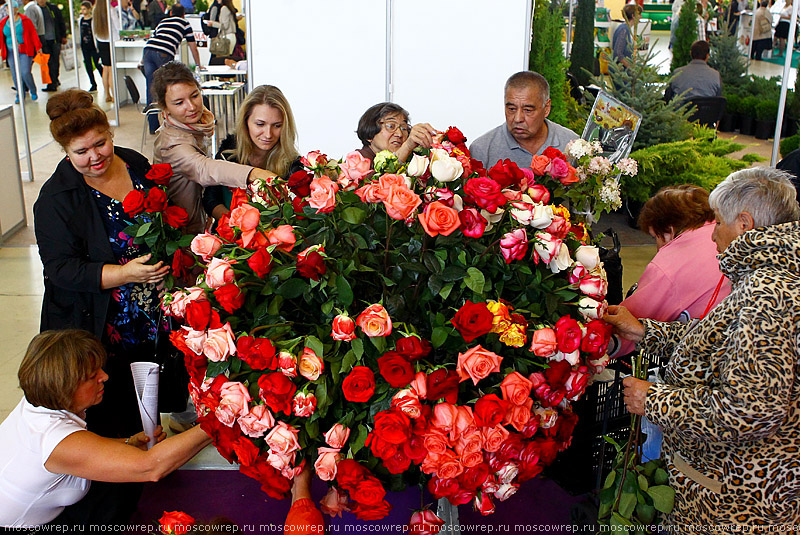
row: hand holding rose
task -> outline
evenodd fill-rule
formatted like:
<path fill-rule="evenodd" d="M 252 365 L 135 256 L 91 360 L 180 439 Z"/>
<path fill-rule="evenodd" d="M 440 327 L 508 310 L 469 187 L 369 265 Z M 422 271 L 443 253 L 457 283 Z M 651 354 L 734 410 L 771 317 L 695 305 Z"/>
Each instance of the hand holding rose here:
<path fill-rule="evenodd" d="M 645 403 L 648 390 L 652 383 L 632 377 L 628 377 L 623 380 L 624 392 L 624 400 L 626 407 L 630 413 L 645 416 Z"/>
<path fill-rule="evenodd" d="M 412 127 L 408 137 L 401 147 L 397 151 L 396 155 L 401 162 L 407 161 L 414 149 L 420 146 L 427 149 L 431 148 L 434 142 L 434 137 L 438 131 L 428 123 L 418 123 Z"/>
<path fill-rule="evenodd" d="M 101 289 L 108 289 L 120 286 L 129 283 L 160 283 L 169 272 L 170 268 L 161 261 L 153 265 L 145 264 L 153 255 L 147 254 L 130 261 L 123 265 L 107 264 L 103 266 L 101 278 Z"/>
<path fill-rule="evenodd" d="M 603 320 L 614 326 L 614 333 L 628 340 L 638 343 L 644 337 L 644 327 L 624 306 L 609 306 L 607 313 L 603 316 Z"/>

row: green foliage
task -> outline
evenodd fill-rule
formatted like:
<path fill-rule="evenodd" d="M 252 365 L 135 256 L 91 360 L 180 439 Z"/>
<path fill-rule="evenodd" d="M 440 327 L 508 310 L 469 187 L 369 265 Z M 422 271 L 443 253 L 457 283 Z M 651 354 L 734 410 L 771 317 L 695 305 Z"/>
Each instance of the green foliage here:
<path fill-rule="evenodd" d="M 695 0 L 686 0 L 680 10 L 678 24 L 675 33 L 675 39 L 672 50 L 673 55 L 671 65 L 671 71 L 674 72 L 676 68 L 686 65 L 691 59 L 690 52 L 691 44 L 697 40 L 697 17 L 696 10 L 697 6 Z"/>
<path fill-rule="evenodd" d="M 730 36 L 726 33 L 723 35 L 714 35 L 710 36 L 711 51 L 708 63 L 711 67 L 719 71 L 724 90 L 727 92 L 740 85 L 746 78 L 747 64 L 745 58 L 738 48 L 736 36 Z"/>
<path fill-rule="evenodd" d="M 747 116 L 755 117 L 756 113 L 756 109 L 760 102 L 759 98 L 753 95 L 742 98 L 740 105 L 740 113 Z"/>
<path fill-rule="evenodd" d="M 692 128 L 688 120 L 688 106 L 674 100 L 666 103 L 663 99 L 663 84 L 670 81 L 659 75 L 653 61 L 654 55 L 652 49 L 647 53 L 638 53 L 633 56 L 631 66 L 627 68 L 612 58 L 609 58 L 610 85 L 606 82 L 606 77 L 593 77 L 594 83 L 609 92 L 625 104 L 642 114 L 642 120 L 633 146 L 634 150 L 652 145 L 690 138 Z"/>
<path fill-rule="evenodd" d="M 693 139 L 651 146 L 634 152 L 630 156 L 639 162 L 639 174 L 632 178 L 622 177 L 622 191 L 627 198 L 644 203 L 662 187 L 677 184 L 694 184 L 710 191 L 720 182 L 732 172 L 749 166 L 747 161 L 733 159 L 725 156 L 744 148 L 741 144 L 714 137 L 713 130 L 697 126 Z M 753 156 L 748 157 L 751 161 Z"/>
<path fill-rule="evenodd" d="M 548 82 L 550 86 L 551 110 L 549 119 L 562 125 L 566 120 L 567 114 L 564 96 L 564 90 L 566 83 L 566 72 L 570 63 L 565 59 L 562 50 L 562 34 L 564 26 L 564 21 L 561 11 L 562 2 L 558 0 L 537 2 L 534 10 L 532 39 L 529 63 L 529 69 L 541 74 Z"/>
<path fill-rule="evenodd" d="M 566 91 L 567 94 L 565 95 L 566 109 L 566 120 L 562 125 L 581 135 L 584 129 L 591 110 L 591 103 L 582 105 L 576 100 Z"/>
<path fill-rule="evenodd" d="M 795 135 L 782 139 L 780 143 L 779 150 L 782 157 L 784 157 L 793 151 L 800 147 L 800 134 L 795 134 Z"/>
<path fill-rule="evenodd" d="M 765 99 L 761 99 L 755 106 L 755 118 L 762 121 L 775 121 L 778 113 L 778 102 L 773 100 Z"/>
<path fill-rule="evenodd" d="M 578 0 L 574 20 L 575 20 L 570 60 L 570 71 L 576 78 L 580 85 L 586 85 L 590 82 L 594 69 L 594 34 L 595 0 Z"/>
<path fill-rule="evenodd" d="M 195 7 L 195 13 L 200 13 L 204 12 L 208 10 L 209 5 L 207 0 L 196 0 Z"/>
<path fill-rule="evenodd" d="M 725 112 L 731 115 L 741 113 L 741 103 L 742 99 L 739 95 L 735 93 L 725 94 L 726 102 L 727 100 Z"/>

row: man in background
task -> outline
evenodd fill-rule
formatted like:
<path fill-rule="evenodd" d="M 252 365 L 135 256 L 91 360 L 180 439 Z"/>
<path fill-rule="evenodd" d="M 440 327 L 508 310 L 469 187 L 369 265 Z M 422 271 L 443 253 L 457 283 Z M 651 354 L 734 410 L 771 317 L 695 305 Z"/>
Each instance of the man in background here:
<path fill-rule="evenodd" d="M 689 64 L 675 70 L 674 76 L 665 93 L 665 100 L 671 100 L 676 96 L 686 100 L 697 97 L 713 97 L 722 96 L 722 83 L 720 73 L 706 64 L 710 53 L 710 47 L 708 41 L 698 40 L 691 45 L 690 54 L 692 59 Z"/>
<path fill-rule="evenodd" d="M 56 91 L 60 84 L 59 80 L 60 68 L 60 56 L 61 46 L 67 42 L 66 37 L 66 26 L 60 9 L 55 5 L 45 0 L 36 0 L 38 6 L 41 10 L 43 17 L 44 32 L 43 35 L 39 35 L 42 46 L 43 53 L 49 54 L 48 67 L 51 83 L 45 86 L 42 90 L 48 92 Z"/>

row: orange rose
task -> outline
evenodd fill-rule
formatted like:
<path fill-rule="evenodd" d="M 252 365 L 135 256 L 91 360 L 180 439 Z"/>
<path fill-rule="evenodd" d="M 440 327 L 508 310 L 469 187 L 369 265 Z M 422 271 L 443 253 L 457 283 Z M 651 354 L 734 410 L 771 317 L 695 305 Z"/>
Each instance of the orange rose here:
<path fill-rule="evenodd" d="M 440 454 L 447 450 L 449 446 L 449 442 L 447 436 L 439 430 L 431 429 L 425 434 L 424 444 L 425 449 L 431 454 Z"/>
<path fill-rule="evenodd" d="M 357 317 L 356 323 L 368 337 L 385 337 L 392 333 L 392 322 L 385 308 L 379 304 L 372 304 Z"/>
<path fill-rule="evenodd" d="M 271 230 L 267 233 L 267 238 L 270 244 L 277 245 L 277 248 L 286 252 L 290 252 L 296 242 L 296 238 L 293 232 L 293 227 L 290 225 L 281 225 Z"/>
<path fill-rule="evenodd" d="M 255 230 L 260 220 L 260 211 L 252 205 L 248 204 L 243 204 L 231 210 L 230 214 L 229 225 L 237 227 L 244 232 Z"/>
<path fill-rule="evenodd" d="M 471 468 L 479 465 L 484 462 L 483 451 L 467 451 L 461 454 L 460 460 L 463 467 L 467 468 Z"/>
<path fill-rule="evenodd" d="M 491 373 L 495 373 L 500 371 L 500 365 L 502 357 L 477 345 L 464 353 L 459 353 L 456 371 L 460 378 L 460 383 L 470 378 L 476 386 L 480 380 L 485 378 Z"/>
<path fill-rule="evenodd" d="M 511 325 L 511 319 L 508 307 L 503 303 L 499 301 L 488 301 L 486 304 L 488 309 L 493 315 L 493 327 L 490 332 L 501 334 Z"/>
<path fill-rule="evenodd" d="M 419 214 L 419 220 L 427 234 L 432 237 L 441 234 L 447 237 L 460 226 L 460 219 L 456 210 L 438 201 L 434 201 L 427 206 L 423 213 Z"/>
<path fill-rule="evenodd" d="M 363 203 L 375 203 L 383 201 L 384 198 L 383 191 L 380 187 L 377 182 L 371 182 L 355 190 L 356 196 L 357 194 Z"/>
<path fill-rule="evenodd" d="M 481 429 L 484 441 L 484 449 L 488 452 L 497 452 L 510 434 L 508 430 L 503 425 L 498 425 L 491 428 L 485 427 Z"/>
<path fill-rule="evenodd" d="M 438 460 L 438 469 L 436 470 L 436 474 L 440 479 L 456 478 L 464 472 L 464 467 L 461 461 L 451 449 L 438 456 L 437 462 Z"/>
<path fill-rule="evenodd" d="M 396 220 L 405 220 L 413 213 L 422 202 L 419 196 L 412 192 L 403 182 L 403 185 L 392 185 L 387 189 L 384 190 L 384 196 L 383 201 L 388 215 Z"/>
<path fill-rule="evenodd" d="M 533 383 L 518 372 L 514 371 L 505 377 L 501 384 L 501 390 L 503 399 L 510 402 L 515 405 L 524 405 L 530 398 L 530 394 Z"/>
<path fill-rule="evenodd" d="M 521 405 L 513 405 L 507 412 L 503 421 L 504 424 L 509 424 L 517 430 L 521 432 L 525 427 L 532 415 L 531 410 L 533 403 L 532 399 L 528 398 L 527 402 Z"/>
<path fill-rule="evenodd" d="M 403 175 L 395 174 L 385 174 L 380 176 L 377 183 L 379 188 L 384 194 L 388 194 L 388 191 L 394 186 L 403 187 L 407 189 L 410 187 L 406 179 Z"/>
<path fill-rule="evenodd" d="M 312 180 L 310 187 L 311 193 L 309 200 L 309 206 L 317 209 L 317 213 L 329 213 L 335 208 L 336 202 L 335 196 L 339 188 L 338 185 L 328 178 L 323 176 Z"/>
<path fill-rule="evenodd" d="M 531 165 L 530 166 L 533 171 L 534 175 L 539 176 L 544 176 L 547 172 L 548 167 L 550 163 L 550 159 L 546 156 L 542 155 L 535 155 L 532 159 Z"/>
<path fill-rule="evenodd" d="M 540 357 L 550 357 L 555 353 L 558 347 L 556 335 L 555 331 L 550 328 L 544 328 L 534 331 L 532 337 L 532 342 L 529 350 Z"/>
<path fill-rule="evenodd" d="M 455 405 L 446 402 L 444 403 L 440 403 L 435 406 L 433 412 L 433 416 L 430 421 L 430 424 L 435 427 L 448 432 L 452 429 L 458 415 L 458 411 Z"/>

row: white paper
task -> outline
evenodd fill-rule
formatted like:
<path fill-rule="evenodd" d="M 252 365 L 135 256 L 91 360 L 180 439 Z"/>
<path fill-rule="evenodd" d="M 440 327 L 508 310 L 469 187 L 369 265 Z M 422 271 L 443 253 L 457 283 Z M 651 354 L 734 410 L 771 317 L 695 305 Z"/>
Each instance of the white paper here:
<path fill-rule="evenodd" d="M 155 443 L 155 438 L 154 431 L 158 424 L 158 409 L 159 364 L 150 362 L 133 362 L 131 366 L 140 414 L 142 421 L 144 431 L 150 437 L 150 441 L 146 444 L 148 449 L 152 448 Z"/>

